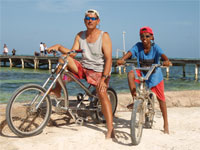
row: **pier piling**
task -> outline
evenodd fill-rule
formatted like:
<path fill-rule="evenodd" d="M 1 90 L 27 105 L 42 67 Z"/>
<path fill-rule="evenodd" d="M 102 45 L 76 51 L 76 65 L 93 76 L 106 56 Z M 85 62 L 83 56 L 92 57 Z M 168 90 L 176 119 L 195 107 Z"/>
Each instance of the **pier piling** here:
<path fill-rule="evenodd" d="M 195 80 L 199 79 L 198 78 L 199 69 L 199 65 L 195 64 Z"/>

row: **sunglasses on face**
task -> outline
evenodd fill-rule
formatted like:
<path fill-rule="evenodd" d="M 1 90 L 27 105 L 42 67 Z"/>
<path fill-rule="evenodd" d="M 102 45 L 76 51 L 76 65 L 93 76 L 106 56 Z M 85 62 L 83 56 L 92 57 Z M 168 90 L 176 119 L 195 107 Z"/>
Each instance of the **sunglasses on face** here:
<path fill-rule="evenodd" d="M 150 38 L 152 36 L 150 35 L 145 35 L 147 36 L 143 35 L 140 35 L 141 38 Z"/>
<path fill-rule="evenodd" d="M 94 21 L 98 19 L 94 17 L 90 17 L 86 16 L 85 19 L 85 20 L 89 20 L 92 19 L 90 20 Z"/>

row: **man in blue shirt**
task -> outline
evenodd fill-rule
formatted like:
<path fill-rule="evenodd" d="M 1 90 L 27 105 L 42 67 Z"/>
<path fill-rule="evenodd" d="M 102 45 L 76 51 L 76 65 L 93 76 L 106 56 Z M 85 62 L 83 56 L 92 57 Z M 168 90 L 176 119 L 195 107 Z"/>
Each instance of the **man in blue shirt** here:
<path fill-rule="evenodd" d="M 150 66 L 153 64 L 158 64 L 160 63 L 160 59 L 161 57 L 163 61 L 164 59 L 163 65 L 166 66 L 172 65 L 168 58 L 157 44 L 154 43 L 154 34 L 151 28 L 149 27 L 142 27 L 140 30 L 140 38 L 141 42 L 136 43 L 122 58 L 117 61 L 117 65 L 119 65 L 124 64 L 126 59 L 131 58 L 137 58 L 137 61 L 138 67 Z M 156 68 L 155 72 L 151 75 L 148 81 L 146 81 L 147 86 L 155 93 L 159 102 L 164 121 L 164 133 L 170 134 L 169 133 L 168 124 L 166 103 L 164 93 L 164 82 L 162 73 L 161 68 Z M 136 94 L 135 76 L 133 70 L 131 70 L 128 74 L 128 81 L 130 90 L 134 101 L 134 98 Z M 132 109 L 134 103 L 127 105 L 127 108 Z M 139 75 L 144 75 L 145 73 L 140 71 Z"/>

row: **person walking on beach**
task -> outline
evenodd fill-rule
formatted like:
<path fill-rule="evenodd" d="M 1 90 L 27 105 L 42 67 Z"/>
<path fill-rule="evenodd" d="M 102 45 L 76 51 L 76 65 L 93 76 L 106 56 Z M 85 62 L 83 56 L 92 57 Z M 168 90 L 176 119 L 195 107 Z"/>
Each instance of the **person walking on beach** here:
<path fill-rule="evenodd" d="M 3 55 L 6 56 L 8 55 L 8 48 L 6 44 L 4 44 Z"/>
<path fill-rule="evenodd" d="M 150 66 L 153 64 L 159 64 L 160 62 L 159 61 L 161 57 L 163 61 L 164 60 L 163 64 L 164 66 L 168 66 L 172 65 L 168 58 L 164 53 L 162 49 L 156 44 L 154 42 L 154 35 L 153 30 L 149 27 L 142 27 L 140 30 L 140 38 L 141 42 L 136 43 L 121 59 L 117 60 L 117 65 L 121 65 L 125 63 L 125 60 L 131 57 L 132 58 L 137 58 L 137 63 L 139 67 Z M 167 114 L 167 110 L 164 92 L 164 82 L 162 73 L 161 68 L 157 68 L 155 72 L 151 76 L 147 82 L 146 82 L 148 86 L 156 95 L 159 102 L 160 107 L 162 114 L 164 122 L 164 133 L 165 133 L 169 134 L 168 121 Z M 129 104 L 126 108 L 132 109 L 134 104 L 134 98 L 136 95 L 136 88 L 134 71 L 132 69 L 128 74 L 128 81 L 131 94 L 133 99 L 133 103 Z M 146 73 L 142 72 L 141 72 L 137 74 L 140 76 L 140 74 L 144 75 Z"/>
<path fill-rule="evenodd" d="M 79 32 L 76 36 L 71 50 L 72 50 L 84 49 L 84 52 L 82 54 L 82 59 L 80 62 L 74 59 L 77 54 L 73 54 L 68 57 L 68 69 L 76 76 L 80 79 L 86 79 L 88 83 L 94 85 L 96 89 L 98 96 L 101 102 L 103 115 L 105 116 L 106 121 L 108 130 L 106 134 L 106 138 L 114 138 L 114 131 L 113 122 L 112 107 L 107 94 L 108 83 L 109 81 L 112 63 L 112 43 L 110 37 L 108 33 L 100 30 L 96 27 L 100 22 L 99 14 L 95 9 L 90 9 L 85 12 L 84 22 L 87 30 Z M 57 44 L 47 49 L 49 53 L 52 49 L 58 51 L 64 54 L 71 51 L 61 45 Z M 61 95 L 61 88 L 59 83 L 57 82 L 55 88 L 51 90 L 50 94 L 54 94 L 58 97 L 62 96 Z M 63 60 L 58 60 L 63 64 Z"/>

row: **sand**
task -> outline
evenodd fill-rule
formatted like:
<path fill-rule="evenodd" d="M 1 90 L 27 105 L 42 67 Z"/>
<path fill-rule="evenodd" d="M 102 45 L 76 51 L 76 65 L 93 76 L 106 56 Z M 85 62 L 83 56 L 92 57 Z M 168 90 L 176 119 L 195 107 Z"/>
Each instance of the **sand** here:
<path fill-rule="evenodd" d="M 169 128 L 170 134 L 163 134 L 162 130 L 163 124 L 161 113 L 157 104 L 153 128 L 151 129 L 144 129 L 141 141 L 139 145 L 135 146 L 131 145 L 130 129 L 129 120 L 130 122 L 131 112 L 124 107 L 131 101 L 131 95 L 126 93 L 118 95 L 119 102 L 116 114 L 115 113 L 114 123 L 116 138 L 107 140 L 105 138 L 106 129 L 105 124 L 95 124 L 92 122 L 85 122 L 82 127 L 72 122 L 68 123 L 64 121 L 60 115 L 61 122 L 57 122 L 57 126 L 46 126 L 42 133 L 36 136 L 24 138 L 19 138 L 10 131 L 5 121 L 5 105 L 1 104 L 0 107 L 0 149 L 3 150 L 64 150 L 78 150 L 82 149 L 87 150 L 111 150 L 109 149 L 118 150 L 130 150 L 134 149 L 141 150 L 196 150 L 200 149 L 200 118 L 199 120 L 200 112 L 200 91 L 185 91 L 177 92 L 173 91 L 171 92 L 166 92 L 166 97 L 168 109 Z M 56 122 L 58 118 L 51 116 L 52 120 Z"/>

